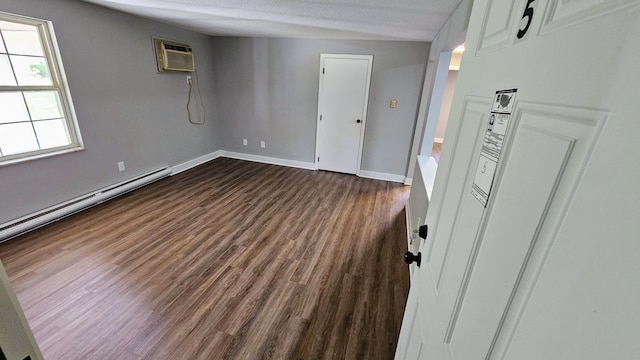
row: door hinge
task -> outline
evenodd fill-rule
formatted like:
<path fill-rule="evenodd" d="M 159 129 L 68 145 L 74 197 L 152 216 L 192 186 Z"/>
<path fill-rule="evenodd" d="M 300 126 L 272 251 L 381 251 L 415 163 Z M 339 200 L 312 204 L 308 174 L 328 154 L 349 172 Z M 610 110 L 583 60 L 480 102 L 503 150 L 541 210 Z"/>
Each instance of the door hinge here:
<path fill-rule="evenodd" d="M 325 68 L 323 68 L 323 72 L 321 73 L 325 74 Z"/>
<path fill-rule="evenodd" d="M 317 159 L 318 163 L 320 161 L 320 157 L 318 157 Z"/>
<path fill-rule="evenodd" d="M 320 120 L 324 119 L 323 118 L 322 114 L 321 116 L 320 114 Z"/>

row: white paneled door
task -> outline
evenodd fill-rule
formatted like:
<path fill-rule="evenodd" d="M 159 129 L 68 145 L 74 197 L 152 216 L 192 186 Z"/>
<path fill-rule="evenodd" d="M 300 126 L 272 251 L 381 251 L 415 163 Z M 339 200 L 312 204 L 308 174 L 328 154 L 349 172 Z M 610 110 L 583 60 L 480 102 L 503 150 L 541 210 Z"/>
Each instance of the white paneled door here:
<path fill-rule="evenodd" d="M 556 359 L 637 359 L 640 353 L 640 280 L 640 188 L 640 129 L 638 97 L 640 90 L 640 2 L 636 0 L 475 0 L 469 25 L 464 57 L 450 116 L 449 125 L 426 222 L 430 229 L 426 240 L 421 243 L 422 264 L 414 273 L 395 359 L 514 359 L 523 360 Z M 515 96 L 497 97 L 497 90 L 517 89 Z M 503 137 L 493 136 L 501 120 L 506 129 Z"/>
<path fill-rule="evenodd" d="M 369 55 L 353 55 L 321 54 L 318 109 L 318 119 L 316 149 L 316 163 L 319 169 L 355 174 L 359 173 L 362 154 L 369 90 L 373 56 Z"/>

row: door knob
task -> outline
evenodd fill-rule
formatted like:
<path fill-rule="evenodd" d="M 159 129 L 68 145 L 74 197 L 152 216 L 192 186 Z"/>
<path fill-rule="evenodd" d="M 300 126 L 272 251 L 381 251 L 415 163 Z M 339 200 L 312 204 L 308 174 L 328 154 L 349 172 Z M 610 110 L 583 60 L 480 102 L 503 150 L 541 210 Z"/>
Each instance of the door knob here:
<path fill-rule="evenodd" d="M 356 120 L 357 123 L 361 123 L 361 120 L 359 119 Z"/>
<path fill-rule="evenodd" d="M 404 256 L 404 262 L 410 265 L 415 261 L 418 267 L 420 267 L 421 261 L 421 254 L 419 251 L 417 255 L 415 255 L 411 252 L 406 252 Z"/>

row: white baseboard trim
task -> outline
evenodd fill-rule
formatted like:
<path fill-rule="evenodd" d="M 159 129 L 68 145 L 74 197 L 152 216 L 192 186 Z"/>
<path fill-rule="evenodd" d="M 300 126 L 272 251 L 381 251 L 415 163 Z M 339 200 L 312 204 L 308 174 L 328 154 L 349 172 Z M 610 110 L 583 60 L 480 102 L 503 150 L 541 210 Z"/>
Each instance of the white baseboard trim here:
<path fill-rule="evenodd" d="M 256 162 L 291 167 L 312 170 L 317 170 L 316 164 L 312 162 L 305 162 L 293 160 L 257 155 L 220 150 L 220 157 L 223 157 Z M 358 175 L 361 177 L 394 182 L 405 183 L 406 179 L 405 176 L 401 175 L 392 174 L 361 170 Z"/>
<path fill-rule="evenodd" d="M 370 171 L 361 170 L 358 175 L 358 176 L 366 178 L 395 182 L 404 183 L 405 181 L 405 175 L 400 175 L 385 173 Z"/>
<path fill-rule="evenodd" d="M 437 143 L 443 143 L 444 139 L 445 138 L 434 138 L 434 142 Z"/>
<path fill-rule="evenodd" d="M 172 176 L 185 171 L 202 164 L 215 159 L 221 156 L 222 150 L 218 150 L 213 152 L 174 166 L 171 168 L 173 169 L 170 175 Z"/>
<path fill-rule="evenodd" d="M 262 163 L 297 168 L 312 170 L 317 170 L 316 164 L 312 162 L 306 162 L 272 157 L 222 150 L 218 150 L 213 152 L 185 162 L 172 167 L 173 170 L 171 176 L 175 175 L 207 162 L 221 157 Z M 358 176 L 366 178 L 402 183 L 406 185 L 411 185 L 412 179 L 401 175 L 361 170 Z"/>
<path fill-rule="evenodd" d="M 306 162 L 286 159 L 257 155 L 234 152 L 222 150 L 220 152 L 220 157 L 224 157 L 229 158 L 256 162 L 290 167 L 312 170 L 317 170 L 315 163 L 311 162 Z"/>

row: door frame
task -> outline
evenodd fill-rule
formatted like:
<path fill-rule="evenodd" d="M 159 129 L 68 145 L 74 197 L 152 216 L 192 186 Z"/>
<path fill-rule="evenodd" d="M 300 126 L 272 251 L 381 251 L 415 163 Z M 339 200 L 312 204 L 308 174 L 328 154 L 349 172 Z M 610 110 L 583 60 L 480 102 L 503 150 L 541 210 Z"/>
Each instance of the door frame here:
<path fill-rule="evenodd" d="M 3 306 L 0 310 L 0 317 L 7 322 L 0 322 L 0 351 L 6 358 L 13 359 L 23 358 L 28 355 L 34 360 L 42 360 L 43 357 L 21 306 L 11 285 L 10 280 L 1 261 L 0 262 L 0 302 Z"/>
<path fill-rule="evenodd" d="M 324 62 L 326 58 L 341 59 L 349 59 L 368 60 L 368 74 L 365 89 L 366 96 L 364 100 L 362 122 L 359 139 L 358 153 L 356 171 L 356 176 L 360 176 L 363 151 L 365 130 L 367 122 L 367 113 L 370 94 L 370 86 L 372 73 L 373 55 L 344 54 L 320 53 L 319 72 L 319 80 L 318 101 L 316 121 L 316 142 L 314 158 L 315 170 L 319 170 L 319 163 L 318 159 L 319 155 L 319 146 L 321 134 L 321 121 L 320 119 L 323 106 L 322 92 L 323 88 L 323 76 Z"/>

